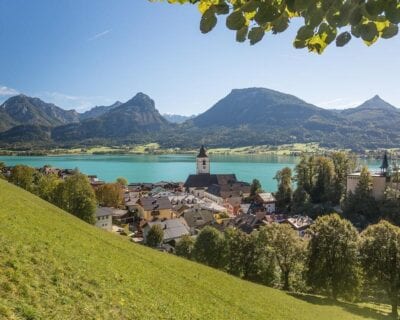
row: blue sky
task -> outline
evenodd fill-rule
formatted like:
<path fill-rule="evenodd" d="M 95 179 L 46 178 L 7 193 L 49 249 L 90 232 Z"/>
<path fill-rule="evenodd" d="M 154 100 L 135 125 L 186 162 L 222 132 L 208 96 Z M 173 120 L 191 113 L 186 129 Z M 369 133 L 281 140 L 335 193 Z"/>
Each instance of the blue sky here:
<path fill-rule="evenodd" d="M 226 29 L 224 19 L 220 20 L 217 28 L 207 35 L 201 34 L 198 27 L 200 16 L 196 6 L 169 5 L 165 3 L 151 3 L 146 0 L 93 0 L 0 0 L 0 100 L 19 92 L 38 97 L 67 109 L 75 108 L 81 111 L 96 105 L 110 104 L 117 100 L 126 101 L 139 91 L 149 94 L 155 100 L 157 108 L 163 113 L 196 114 L 204 111 L 235 88 L 259 86 L 294 94 L 307 101 L 328 108 L 342 108 L 356 105 L 376 94 L 400 108 L 399 82 L 400 68 L 400 37 L 390 40 L 382 40 L 369 48 L 356 38 L 345 48 L 331 47 L 321 56 L 292 48 L 292 42 L 296 29 L 296 22 L 291 26 L 290 31 L 277 36 L 269 35 L 256 46 L 236 43 L 234 33 Z"/>

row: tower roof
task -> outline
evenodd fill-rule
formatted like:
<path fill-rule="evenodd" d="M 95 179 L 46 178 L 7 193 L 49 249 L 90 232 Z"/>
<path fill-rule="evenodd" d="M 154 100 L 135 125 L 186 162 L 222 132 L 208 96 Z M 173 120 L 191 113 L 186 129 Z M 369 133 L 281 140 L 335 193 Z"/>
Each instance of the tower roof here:
<path fill-rule="evenodd" d="M 202 146 L 201 146 L 198 156 L 197 157 L 197 158 L 201 158 L 208 157 L 206 153 L 206 151 L 203 144 Z"/>
<path fill-rule="evenodd" d="M 382 163 L 380 167 L 382 169 L 388 169 L 389 165 L 388 157 L 387 152 L 385 152 L 382 162 Z"/>

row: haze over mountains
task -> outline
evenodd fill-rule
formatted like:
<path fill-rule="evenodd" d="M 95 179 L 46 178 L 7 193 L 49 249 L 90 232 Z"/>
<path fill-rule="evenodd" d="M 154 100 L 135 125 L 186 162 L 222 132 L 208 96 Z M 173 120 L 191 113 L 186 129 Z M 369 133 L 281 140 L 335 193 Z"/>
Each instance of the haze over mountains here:
<path fill-rule="evenodd" d="M 166 147 L 194 147 L 201 143 L 211 146 L 227 146 L 231 147 L 251 145 L 292 143 L 297 142 L 318 142 L 325 146 L 350 148 L 354 149 L 399 146 L 400 140 L 400 110 L 376 96 L 355 108 L 340 110 L 327 110 L 308 103 L 294 96 L 264 88 L 248 88 L 246 89 L 235 89 L 209 109 L 200 115 L 186 119 L 175 115 L 162 116 L 156 108 L 155 103 L 149 96 L 139 93 L 125 103 L 118 101 L 109 106 L 97 106 L 84 113 L 80 114 L 73 110 L 67 111 L 52 104 L 46 103 L 39 99 L 20 95 L 10 98 L 0 106 L 0 146 L 6 147 L 23 146 L 78 146 L 102 143 L 107 144 L 129 144 L 151 142 L 157 142 Z"/>

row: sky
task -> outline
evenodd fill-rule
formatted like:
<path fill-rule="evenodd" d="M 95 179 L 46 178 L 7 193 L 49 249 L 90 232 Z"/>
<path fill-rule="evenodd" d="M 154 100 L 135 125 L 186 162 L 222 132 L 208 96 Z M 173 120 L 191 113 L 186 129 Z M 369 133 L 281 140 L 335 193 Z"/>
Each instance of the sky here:
<path fill-rule="evenodd" d="M 292 44 L 299 22 L 292 23 L 289 31 L 278 35 L 267 35 L 262 42 L 254 46 L 235 42 L 235 33 L 225 28 L 225 17 L 220 18 L 217 26 L 211 33 L 204 35 L 199 31 L 200 13 L 194 5 L 173 5 L 145 0 L 92 0 L 0 0 L 0 101 L 19 93 L 38 97 L 66 109 L 75 109 L 82 112 L 96 105 L 109 105 L 117 100 L 126 101 L 139 92 L 144 92 L 153 98 L 159 112 L 189 115 L 204 112 L 233 89 L 251 87 L 264 87 L 295 95 L 306 101 L 325 108 L 345 108 L 355 106 L 377 94 L 393 105 L 400 107 L 399 83 L 400 67 L 400 37 L 389 40 L 381 40 L 371 47 L 367 47 L 358 39 L 354 39 L 345 48 L 329 47 L 322 56 L 293 48 Z"/>

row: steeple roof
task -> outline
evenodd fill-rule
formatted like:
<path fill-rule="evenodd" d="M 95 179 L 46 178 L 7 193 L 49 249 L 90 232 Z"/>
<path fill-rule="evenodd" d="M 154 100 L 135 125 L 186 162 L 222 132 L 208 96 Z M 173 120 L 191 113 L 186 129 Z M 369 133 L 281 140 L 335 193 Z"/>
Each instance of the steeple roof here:
<path fill-rule="evenodd" d="M 381 166 L 379 167 L 383 170 L 384 170 L 388 169 L 389 165 L 388 157 L 387 152 L 385 152 L 382 162 Z"/>
<path fill-rule="evenodd" d="M 203 144 L 202 146 L 201 146 L 198 156 L 196 157 L 199 158 L 203 158 L 208 157 L 206 153 L 206 151 Z"/>

